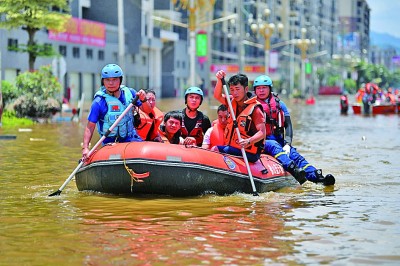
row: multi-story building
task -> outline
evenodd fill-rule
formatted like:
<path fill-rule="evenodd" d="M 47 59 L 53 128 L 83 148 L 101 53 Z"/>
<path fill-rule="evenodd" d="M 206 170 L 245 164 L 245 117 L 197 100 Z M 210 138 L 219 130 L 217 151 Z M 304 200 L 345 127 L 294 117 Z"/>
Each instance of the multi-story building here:
<path fill-rule="evenodd" d="M 160 97 L 170 97 L 181 96 L 188 86 L 195 85 L 212 90 L 215 70 L 223 67 L 229 75 L 241 71 L 247 74 L 251 80 L 260 74 L 267 73 L 283 87 L 292 89 L 300 84 L 294 81 L 305 61 L 316 67 L 321 66 L 335 54 L 348 52 L 343 47 L 351 47 L 352 51 L 359 55 L 368 50 L 369 10 L 364 0 L 351 0 L 351 14 L 337 12 L 342 9 L 347 12 L 349 8 L 343 5 L 339 8 L 336 0 L 227 0 L 193 1 L 199 4 L 194 14 L 188 7 L 189 1 L 181 1 L 159 0 L 120 0 L 116 1 L 96 0 L 71 0 L 72 27 L 60 35 L 55 35 L 44 29 L 37 32 L 36 37 L 39 43 L 47 43 L 60 53 L 61 58 L 37 58 L 36 67 L 46 64 L 53 64 L 67 94 L 74 103 L 84 94 L 86 100 L 91 100 L 100 83 L 100 70 L 107 63 L 119 63 L 124 71 L 125 84 L 138 89 L 145 88 L 153 88 Z M 27 33 L 20 29 L 8 30 L 0 29 L 1 72 L 3 79 L 12 81 L 22 71 L 28 70 L 28 62 L 27 55 L 7 50 L 8 45 L 27 43 Z M 200 58 L 194 58 L 193 36 L 199 32 L 208 36 L 207 45 L 208 50 L 207 55 Z M 302 61 L 299 40 L 309 41 L 306 51 L 306 59 Z M 261 34 L 260 27 L 271 24 L 275 26 L 273 33 L 269 35 Z M 355 44 L 339 38 L 350 32 L 353 34 Z M 89 26 L 90 31 L 79 31 L 81 25 Z M 315 86 L 312 76 L 307 81 L 307 86 Z M 191 29 L 188 24 L 195 18 L 195 27 Z M 270 46 L 267 50 L 265 43 L 268 39 Z M 348 46 L 337 46 L 344 43 Z"/>

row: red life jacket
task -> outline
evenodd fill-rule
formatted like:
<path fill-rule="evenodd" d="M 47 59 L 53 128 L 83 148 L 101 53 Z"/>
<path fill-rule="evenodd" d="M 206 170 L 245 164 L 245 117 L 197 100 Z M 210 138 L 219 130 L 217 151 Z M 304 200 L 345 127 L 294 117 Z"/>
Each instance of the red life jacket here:
<path fill-rule="evenodd" d="M 196 118 L 197 120 L 194 128 L 189 132 L 185 126 L 184 122 L 184 118 L 186 114 L 184 109 L 182 112 L 182 120 L 181 135 L 183 138 L 190 137 L 194 137 L 196 140 L 196 144 L 197 146 L 201 146 L 202 144 L 204 135 L 202 127 L 204 117 L 202 112 L 198 111 L 197 112 L 197 116 Z"/>
<path fill-rule="evenodd" d="M 257 106 L 260 106 L 260 104 L 256 99 L 256 97 L 252 97 L 254 98 L 249 99 L 244 102 L 247 105 L 243 111 L 239 114 L 237 114 L 236 118 L 241 138 L 241 139 L 245 139 L 250 137 L 257 133 L 257 129 L 255 125 L 252 121 L 252 117 L 251 116 Z M 241 149 L 241 145 L 238 142 L 238 137 L 235 129 L 233 123 L 232 116 L 230 116 L 224 134 L 225 144 L 236 148 Z M 263 148 L 264 140 L 262 140 L 245 148 L 246 151 L 255 154 L 259 152 Z M 232 101 L 233 110 L 237 110 L 237 105 L 236 101 Z"/>
<path fill-rule="evenodd" d="M 260 101 L 264 111 L 266 115 L 266 136 L 273 135 L 279 136 L 280 135 L 284 134 L 284 121 L 285 123 L 284 113 L 279 103 L 279 99 L 276 95 L 272 94 L 271 95 L 273 96 L 271 96 L 264 101 L 258 100 Z"/>

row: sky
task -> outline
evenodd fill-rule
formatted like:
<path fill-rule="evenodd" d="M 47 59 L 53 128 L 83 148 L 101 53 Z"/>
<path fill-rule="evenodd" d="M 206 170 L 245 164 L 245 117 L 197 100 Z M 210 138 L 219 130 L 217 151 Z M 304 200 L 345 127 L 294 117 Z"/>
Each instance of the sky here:
<path fill-rule="evenodd" d="M 387 33 L 396 37 L 400 38 L 400 0 L 366 0 L 371 10 L 370 13 L 370 31 L 382 33 Z"/>

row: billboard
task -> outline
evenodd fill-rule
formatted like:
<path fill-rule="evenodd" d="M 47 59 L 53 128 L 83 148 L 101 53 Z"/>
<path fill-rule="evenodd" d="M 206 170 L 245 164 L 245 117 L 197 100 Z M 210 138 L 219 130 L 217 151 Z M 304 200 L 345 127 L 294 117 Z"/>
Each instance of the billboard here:
<path fill-rule="evenodd" d="M 105 24 L 88 20 L 81 19 L 75 18 L 71 18 L 67 23 L 65 32 L 57 32 L 49 29 L 48 38 L 52 40 L 74 43 L 96 46 L 105 47 Z"/>

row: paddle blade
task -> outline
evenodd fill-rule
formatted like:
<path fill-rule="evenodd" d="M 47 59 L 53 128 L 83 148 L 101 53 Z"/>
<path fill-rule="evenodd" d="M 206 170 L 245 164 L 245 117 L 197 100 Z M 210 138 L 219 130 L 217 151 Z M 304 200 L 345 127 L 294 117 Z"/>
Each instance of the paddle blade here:
<path fill-rule="evenodd" d="M 62 191 L 61 190 L 57 190 L 57 191 L 48 195 L 49 197 L 56 196 L 60 195 Z"/>

